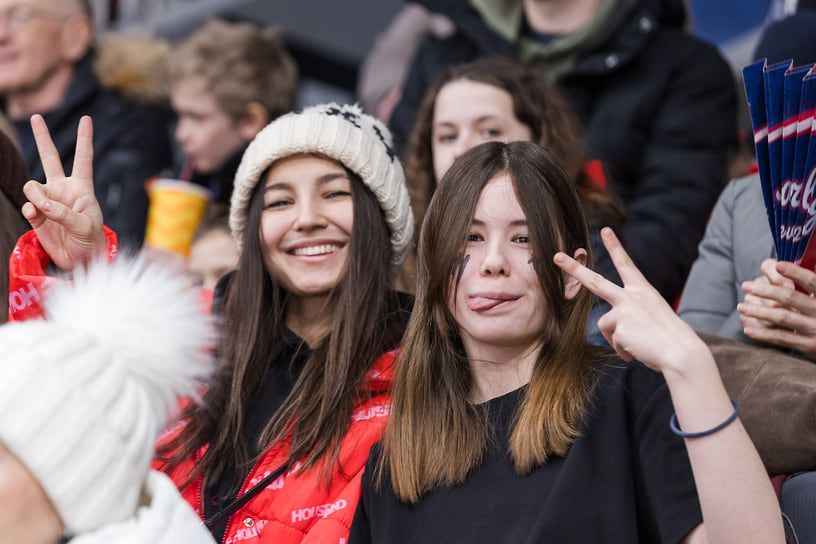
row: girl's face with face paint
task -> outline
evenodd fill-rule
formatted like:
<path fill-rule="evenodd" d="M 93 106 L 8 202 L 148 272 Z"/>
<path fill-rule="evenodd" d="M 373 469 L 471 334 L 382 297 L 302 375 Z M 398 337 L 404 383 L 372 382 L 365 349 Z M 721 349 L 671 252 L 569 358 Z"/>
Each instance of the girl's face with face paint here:
<path fill-rule="evenodd" d="M 467 354 L 481 353 L 487 348 L 519 348 L 534 347 L 539 343 L 549 314 L 548 305 L 532 262 L 532 246 L 530 242 L 526 217 L 516 195 L 512 181 L 507 173 L 501 173 L 488 182 L 480 195 L 466 242 L 460 281 L 448 305 L 459 327 L 461 337 Z"/>

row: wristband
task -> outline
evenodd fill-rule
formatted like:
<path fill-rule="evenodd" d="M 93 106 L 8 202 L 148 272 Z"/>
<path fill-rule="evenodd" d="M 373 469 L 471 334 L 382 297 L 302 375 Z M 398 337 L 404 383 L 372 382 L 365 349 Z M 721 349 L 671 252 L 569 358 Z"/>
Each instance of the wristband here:
<path fill-rule="evenodd" d="M 731 399 L 731 402 L 734 408 L 733 412 L 726 420 L 712 428 L 704 431 L 694 432 L 685 432 L 680 429 L 677 422 L 676 413 L 673 413 L 670 419 L 670 427 L 673 433 L 684 438 L 696 438 L 706 436 L 715 433 L 728 425 L 734 421 L 738 415 L 739 411 L 739 406 L 735 400 Z"/>

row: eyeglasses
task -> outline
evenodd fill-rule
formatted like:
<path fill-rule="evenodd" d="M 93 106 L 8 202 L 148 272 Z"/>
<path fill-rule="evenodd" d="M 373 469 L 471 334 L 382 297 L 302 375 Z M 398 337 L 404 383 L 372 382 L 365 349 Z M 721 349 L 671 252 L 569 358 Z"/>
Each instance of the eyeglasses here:
<path fill-rule="evenodd" d="M 38 19 L 63 20 L 64 16 L 54 13 L 44 9 L 24 4 L 15 4 L 0 13 L 0 22 L 10 29 L 15 30 L 23 27 L 33 20 Z"/>

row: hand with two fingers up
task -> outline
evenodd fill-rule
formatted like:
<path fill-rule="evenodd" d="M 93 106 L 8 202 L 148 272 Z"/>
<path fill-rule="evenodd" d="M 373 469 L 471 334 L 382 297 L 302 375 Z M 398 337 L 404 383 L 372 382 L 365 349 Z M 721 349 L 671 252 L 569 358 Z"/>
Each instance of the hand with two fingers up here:
<path fill-rule="evenodd" d="M 812 360 L 816 360 L 816 288 L 816 272 L 801 267 L 793 263 L 767 258 L 760 267 L 763 275 L 754 280 L 743 282 L 742 287 L 746 294 L 745 300 L 737 306 L 746 336 L 757 341 L 795 350 Z M 796 286 L 805 291 L 796 290 Z"/>
<path fill-rule="evenodd" d="M 577 279 L 593 293 L 611 304 L 612 309 L 598 320 L 599 328 L 609 344 L 625 362 L 634 358 L 653 369 L 664 373 L 682 370 L 689 355 L 703 356 L 710 355 L 708 349 L 696 333 L 680 319 L 666 301 L 637 268 L 611 229 L 605 228 L 601 231 L 602 239 L 619 274 L 624 286 L 617 285 L 562 253 L 555 254 L 554 263 Z"/>
<path fill-rule="evenodd" d="M 65 175 L 59 155 L 42 116 L 34 115 L 30 120 L 46 179 L 44 184 L 34 180 L 27 182 L 23 189 L 28 201 L 22 206 L 22 212 L 34 230 L 43 248 L 60 269 L 69 270 L 104 252 L 106 245 L 101 208 L 94 194 L 93 177 L 93 130 L 91 118 L 85 115 L 79 122 L 73 168 L 70 176 Z"/>
<path fill-rule="evenodd" d="M 699 337 L 673 310 L 636 267 L 610 228 L 604 228 L 600 234 L 623 283 L 620 287 L 560 252 L 553 257 L 555 264 L 574 277 L 592 292 L 610 303 L 612 309 L 599 320 L 598 325 L 608 342 L 625 361 L 635 359 L 664 374 L 675 411 L 670 427 L 674 433 L 684 438 L 703 514 L 703 522 L 683 542 L 785 542 L 778 502 L 761 460 L 738 417 L 738 406 L 729 399 L 711 352 Z"/>

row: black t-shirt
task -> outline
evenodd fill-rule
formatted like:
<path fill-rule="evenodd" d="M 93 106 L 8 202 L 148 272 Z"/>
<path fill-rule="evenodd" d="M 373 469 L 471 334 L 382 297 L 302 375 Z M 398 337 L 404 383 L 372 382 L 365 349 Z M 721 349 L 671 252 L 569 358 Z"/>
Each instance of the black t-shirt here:
<path fill-rule="evenodd" d="M 460 486 L 435 489 L 413 506 L 398 501 L 394 495 L 387 470 L 379 493 L 375 492 L 370 477 L 381 451 L 378 446 L 373 447 L 362 481 L 362 495 L 354 518 L 349 543 L 439 543 L 459 542 L 522 543 L 545 542 L 594 543 L 679 542 L 703 520 L 685 446 L 668 428 L 673 409 L 663 376 L 639 364 L 617 361 L 603 368 L 594 388 L 594 395 L 581 428 L 581 434 L 565 457 L 556 457 L 526 476 L 517 477 L 507 447 L 513 415 L 525 392 L 525 387 L 484 404 L 495 434 L 484 461 Z"/>

